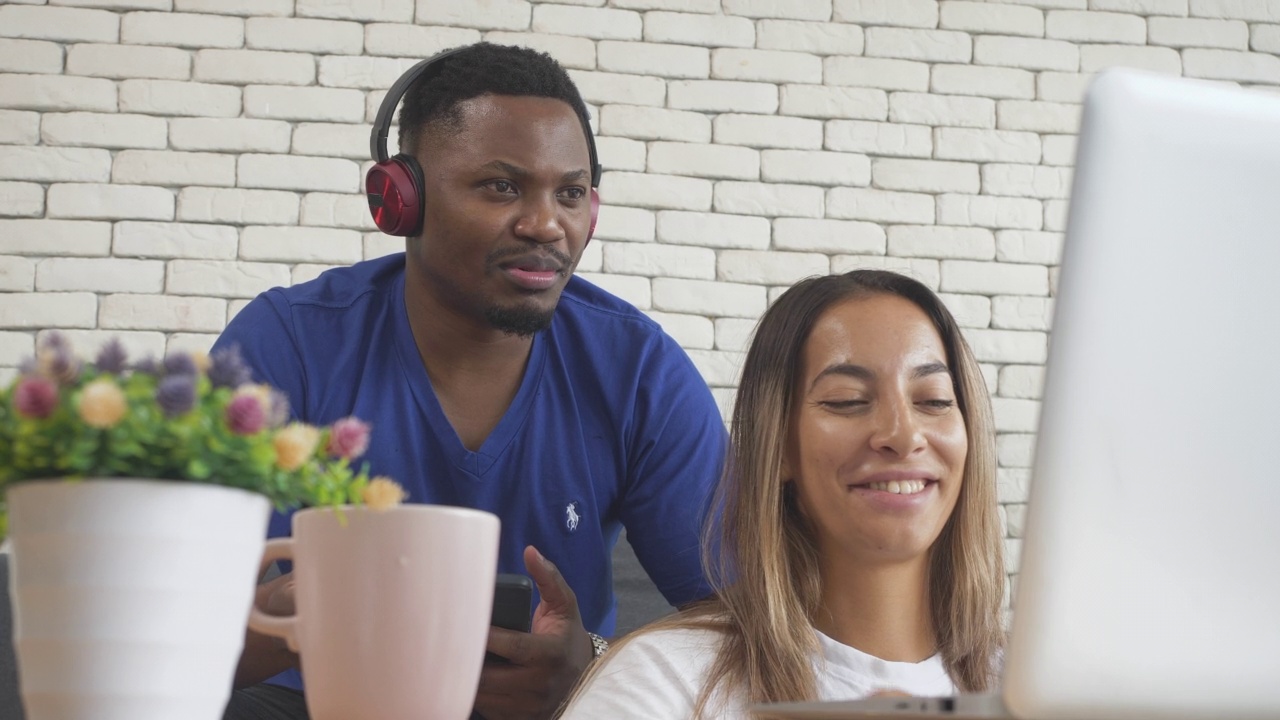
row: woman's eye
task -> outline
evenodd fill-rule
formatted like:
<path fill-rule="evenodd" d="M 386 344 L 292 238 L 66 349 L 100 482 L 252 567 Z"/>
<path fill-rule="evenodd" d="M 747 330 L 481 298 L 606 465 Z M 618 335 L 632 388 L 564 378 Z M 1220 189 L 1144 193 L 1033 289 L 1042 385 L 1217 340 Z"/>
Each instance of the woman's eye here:
<path fill-rule="evenodd" d="M 933 399 L 924 401 L 920 404 L 932 410 L 943 411 L 954 407 L 956 401 L 949 399 Z"/>
<path fill-rule="evenodd" d="M 820 405 L 828 409 L 840 411 L 841 410 L 847 411 L 857 409 L 867 405 L 869 401 L 858 399 L 848 399 L 844 400 L 828 400 L 819 402 Z"/>

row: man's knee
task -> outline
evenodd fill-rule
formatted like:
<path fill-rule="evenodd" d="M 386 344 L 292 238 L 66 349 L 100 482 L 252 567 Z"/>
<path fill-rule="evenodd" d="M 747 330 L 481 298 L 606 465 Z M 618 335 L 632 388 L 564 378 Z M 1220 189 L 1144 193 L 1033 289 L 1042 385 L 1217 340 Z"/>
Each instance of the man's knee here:
<path fill-rule="evenodd" d="M 260 684 L 233 692 L 222 720 L 309 720 L 304 697 L 301 693 L 289 688 L 267 684 Z"/>

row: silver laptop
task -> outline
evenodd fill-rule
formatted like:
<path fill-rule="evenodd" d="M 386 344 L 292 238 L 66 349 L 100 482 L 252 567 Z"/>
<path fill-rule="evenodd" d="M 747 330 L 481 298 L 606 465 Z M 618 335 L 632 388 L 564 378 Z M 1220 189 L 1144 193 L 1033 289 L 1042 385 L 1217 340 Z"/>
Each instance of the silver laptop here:
<path fill-rule="evenodd" d="M 1086 96 L 1051 342 L 1019 580 L 1001 693 L 991 696 L 773 705 L 759 708 L 769 717 L 793 719 L 934 716 L 1042 719 L 1280 718 L 1280 95 L 1133 71 L 1111 70 L 1098 76 Z"/>

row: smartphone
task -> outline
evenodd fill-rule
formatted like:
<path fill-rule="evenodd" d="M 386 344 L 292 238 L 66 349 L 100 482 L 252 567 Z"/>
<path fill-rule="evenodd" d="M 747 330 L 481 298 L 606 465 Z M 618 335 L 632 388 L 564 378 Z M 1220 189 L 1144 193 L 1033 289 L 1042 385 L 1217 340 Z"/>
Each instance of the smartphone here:
<path fill-rule="evenodd" d="M 529 633 L 531 629 L 532 601 L 532 582 L 527 576 L 516 574 L 497 574 L 491 621 L 492 626 Z M 507 663 L 506 659 L 491 653 L 486 653 L 485 663 Z"/>

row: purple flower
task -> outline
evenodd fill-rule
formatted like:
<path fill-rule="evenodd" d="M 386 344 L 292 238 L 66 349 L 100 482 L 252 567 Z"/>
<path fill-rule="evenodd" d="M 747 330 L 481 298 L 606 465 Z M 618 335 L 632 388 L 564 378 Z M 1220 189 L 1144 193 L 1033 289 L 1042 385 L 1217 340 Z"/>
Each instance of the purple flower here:
<path fill-rule="evenodd" d="M 367 448 L 369 439 L 369 425 L 354 417 L 348 417 L 336 421 L 332 426 L 326 452 L 335 457 L 352 459 L 363 455 Z"/>
<path fill-rule="evenodd" d="M 185 374 L 175 374 L 164 377 L 158 384 L 156 391 L 156 401 L 166 416 L 170 418 L 176 417 L 186 413 L 193 409 L 196 400 L 195 383 L 195 375 Z"/>
<path fill-rule="evenodd" d="M 208 370 L 208 376 L 213 387 L 225 387 L 233 389 L 251 381 L 251 373 L 248 367 L 244 364 L 238 343 L 215 352 L 210 356 L 210 366 Z"/>
<path fill-rule="evenodd" d="M 43 334 L 40 343 L 43 348 L 56 351 L 58 350 L 70 352 L 71 348 L 70 344 L 65 335 L 57 331 L 49 331 Z"/>
<path fill-rule="evenodd" d="M 152 356 L 148 356 L 138 361 L 134 364 L 133 369 L 138 372 L 150 375 L 158 375 L 160 370 L 160 366 L 157 360 Z"/>
<path fill-rule="evenodd" d="M 235 395 L 226 407 L 225 415 L 228 426 L 233 433 L 240 435 L 252 435 L 262 430 L 266 424 L 266 414 L 259 397 L 252 392 Z"/>
<path fill-rule="evenodd" d="M 114 337 L 102 346 L 95 360 L 95 365 L 99 371 L 120 375 L 127 367 L 127 354 L 120 340 Z"/>
<path fill-rule="evenodd" d="M 189 353 L 172 353 L 165 358 L 163 364 L 165 377 L 179 375 L 194 376 L 198 374 L 198 370 L 195 361 Z"/>
<path fill-rule="evenodd" d="M 38 375 L 27 375 L 20 380 L 14 391 L 14 402 L 15 408 L 19 414 L 29 418 L 38 419 L 46 418 L 52 414 L 58 405 L 58 391 L 57 386 L 51 379 Z"/>
<path fill-rule="evenodd" d="M 267 412 L 267 422 L 272 427 L 277 427 L 281 426 L 289 419 L 290 413 L 290 408 L 287 396 L 282 392 L 274 388 L 270 388 Z"/>

